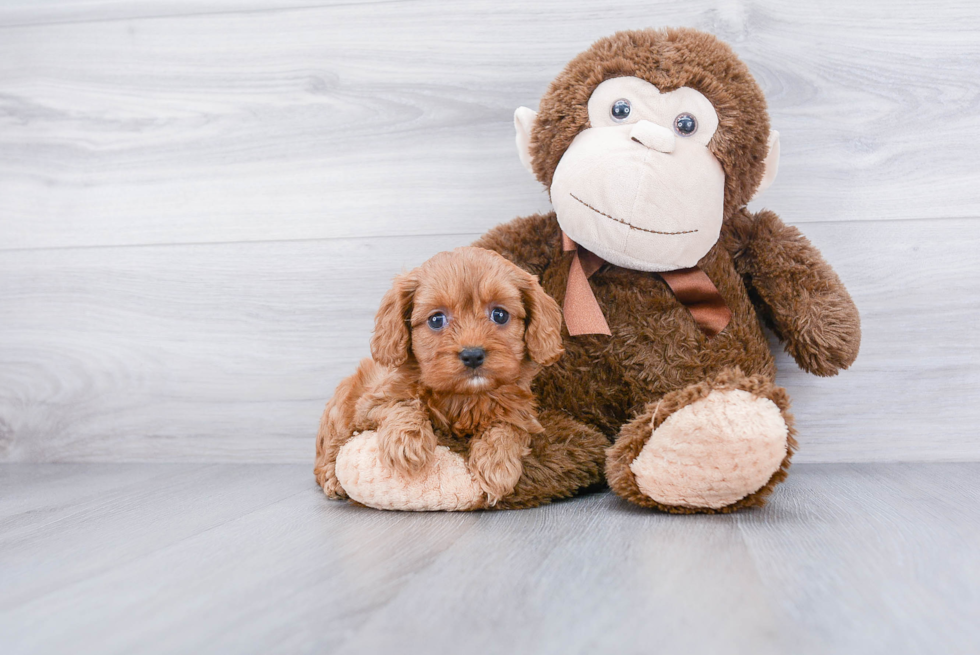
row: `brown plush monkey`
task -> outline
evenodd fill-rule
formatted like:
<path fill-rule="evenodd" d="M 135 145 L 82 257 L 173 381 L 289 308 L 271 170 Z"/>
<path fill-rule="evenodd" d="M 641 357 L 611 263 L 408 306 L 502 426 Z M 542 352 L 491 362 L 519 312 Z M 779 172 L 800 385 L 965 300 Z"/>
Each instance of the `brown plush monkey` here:
<path fill-rule="evenodd" d="M 565 310 L 564 357 L 534 382 L 540 408 L 563 413 L 574 422 L 550 429 L 564 429 L 571 442 L 585 425 L 600 430 L 612 443 L 605 456 L 605 475 L 614 492 L 634 503 L 671 512 L 724 512 L 761 504 L 786 474 L 795 445 L 787 393 L 774 384 L 776 369 L 761 325 L 770 326 L 802 369 L 821 376 L 833 375 L 855 361 L 861 337 L 858 311 L 836 274 L 802 235 L 771 212 L 750 213 L 745 206 L 776 174 L 779 134 L 770 130 L 764 97 L 748 71 L 729 47 L 710 35 L 688 29 L 625 31 L 600 41 L 571 61 L 550 86 L 537 113 L 523 107 L 514 114 L 522 163 L 548 188 L 556 212 L 517 219 L 490 231 L 474 245 L 496 250 L 535 275 Z"/>

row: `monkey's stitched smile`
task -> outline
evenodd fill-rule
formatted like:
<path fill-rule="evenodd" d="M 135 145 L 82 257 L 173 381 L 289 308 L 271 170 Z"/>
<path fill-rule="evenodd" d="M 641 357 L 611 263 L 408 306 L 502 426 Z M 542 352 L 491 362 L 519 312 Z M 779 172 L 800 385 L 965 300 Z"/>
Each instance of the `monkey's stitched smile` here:
<path fill-rule="evenodd" d="M 573 194 L 569 193 L 571 197 L 589 209 L 598 214 L 617 222 L 627 226 L 631 229 L 644 232 L 662 235 L 680 235 L 698 232 L 698 229 L 684 231 L 672 232 L 659 231 L 638 227 L 622 219 L 614 217 L 601 211 L 590 205 Z"/>

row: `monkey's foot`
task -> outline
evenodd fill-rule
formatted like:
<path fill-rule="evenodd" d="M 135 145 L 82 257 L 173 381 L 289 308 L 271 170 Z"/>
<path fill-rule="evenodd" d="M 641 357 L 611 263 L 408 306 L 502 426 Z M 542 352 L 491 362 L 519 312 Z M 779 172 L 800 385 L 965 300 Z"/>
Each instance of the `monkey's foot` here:
<path fill-rule="evenodd" d="M 444 446 L 438 446 L 426 468 L 410 478 L 389 470 L 379 460 L 377 437 L 375 431 L 366 431 L 355 436 L 342 446 L 336 459 L 336 475 L 343 489 L 352 500 L 377 509 L 411 511 L 460 511 L 483 508 L 487 502 L 479 484 L 470 473 L 463 458 Z"/>
<path fill-rule="evenodd" d="M 615 492 L 636 504 L 676 513 L 727 512 L 744 507 L 763 505 L 774 487 L 785 478 L 795 443 L 788 397 L 785 391 L 761 376 L 747 377 L 736 369 L 724 371 L 700 384 L 669 393 L 658 403 L 650 403 L 644 412 L 623 427 L 615 444 L 607 451 L 607 479 Z"/>

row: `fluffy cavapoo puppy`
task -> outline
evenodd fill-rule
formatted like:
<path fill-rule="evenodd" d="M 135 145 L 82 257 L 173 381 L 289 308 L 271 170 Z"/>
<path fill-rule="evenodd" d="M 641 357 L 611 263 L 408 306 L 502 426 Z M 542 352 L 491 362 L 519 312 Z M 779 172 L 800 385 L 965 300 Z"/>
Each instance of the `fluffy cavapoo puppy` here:
<path fill-rule="evenodd" d="M 532 454 L 533 439 L 544 432 L 535 411 L 531 382 L 538 370 L 562 356 L 561 312 L 555 301 L 542 290 L 535 277 L 493 252 L 471 246 L 438 254 L 414 270 L 398 276 L 382 300 L 371 344 L 372 358 L 363 360 L 355 374 L 341 382 L 325 409 L 317 439 L 316 479 L 329 498 L 347 498 L 380 509 L 453 510 L 490 508 L 514 493 L 530 456 L 533 471 L 522 500 L 501 506 L 528 506 L 544 502 L 530 497 L 544 494 L 558 476 L 571 475 L 585 486 L 597 477 L 584 462 L 585 453 L 560 454 L 555 443 Z"/>

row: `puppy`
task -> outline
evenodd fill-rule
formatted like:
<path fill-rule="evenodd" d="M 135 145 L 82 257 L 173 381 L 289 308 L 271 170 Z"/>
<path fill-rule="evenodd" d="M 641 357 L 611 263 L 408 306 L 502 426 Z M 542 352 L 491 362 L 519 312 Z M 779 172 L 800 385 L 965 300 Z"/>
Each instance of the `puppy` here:
<path fill-rule="evenodd" d="M 530 384 L 540 367 L 554 363 L 562 355 L 561 312 L 556 302 L 542 290 L 535 277 L 494 252 L 470 246 L 438 254 L 414 270 L 397 277 L 381 302 L 371 343 L 372 359 L 363 360 L 355 374 L 341 382 L 325 409 L 318 434 L 315 476 L 329 498 L 347 497 L 334 472 L 338 450 L 357 431 L 376 430 L 380 461 L 385 467 L 406 477 L 425 469 L 438 445 L 445 445 L 464 458 L 491 505 L 512 492 L 522 473 L 522 459 L 528 454 L 532 435 L 543 430 L 537 420 Z"/>

